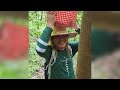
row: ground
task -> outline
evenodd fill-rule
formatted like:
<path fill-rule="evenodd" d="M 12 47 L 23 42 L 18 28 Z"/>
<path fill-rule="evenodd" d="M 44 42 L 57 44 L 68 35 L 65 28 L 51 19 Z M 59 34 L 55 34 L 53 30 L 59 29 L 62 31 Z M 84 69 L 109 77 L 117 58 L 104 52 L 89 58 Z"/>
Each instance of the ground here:
<path fill-rule="evenodd" d="M 99 58 L 96 60 L 92 62 L 92 69 L 91 67 L 92 75 L 92 79 L 120 79 L 120 68 L 119 70 L 120 66 L 120 50 L 118 50 L 111 53 L 112 54 L 104 55 L 104 56 Z"/>

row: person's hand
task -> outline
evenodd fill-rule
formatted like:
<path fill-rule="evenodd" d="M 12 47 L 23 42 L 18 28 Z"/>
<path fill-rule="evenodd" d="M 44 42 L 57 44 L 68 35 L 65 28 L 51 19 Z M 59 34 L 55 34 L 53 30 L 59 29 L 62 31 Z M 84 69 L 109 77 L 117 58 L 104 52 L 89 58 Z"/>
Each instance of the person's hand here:
<path fill-rule="evenodd" d="M 74 28 L 77 32 L 78 30 L 79 29 L 81 28 L 79 26 L 76 21 L 76 24 Z"/>
<path fill-rule="evenodd" d="M 53 29 L 55 21 L 55 16 L 54 11 L 47 11 L 47 18 L 46 16 L 47 27 L 49 27 Z"/>
<path fill-rule="evenodd" d="M 75 27 L 74 28 L 77 33 L 80 34 L 80 28 L 78 24 L 76 23 Z"/>

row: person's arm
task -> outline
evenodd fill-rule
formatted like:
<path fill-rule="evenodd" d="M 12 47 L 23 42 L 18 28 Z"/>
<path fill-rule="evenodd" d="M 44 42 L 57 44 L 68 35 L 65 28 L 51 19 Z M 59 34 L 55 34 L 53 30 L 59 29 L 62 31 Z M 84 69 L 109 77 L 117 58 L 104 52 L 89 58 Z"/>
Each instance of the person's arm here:
<path fill-rule="evenodd" d="M 54 19 L 54 14 L 50 12 L 48 13 L 47 14 L 47 19 L 46 17 L 47 21 L 47 25 L 45 29 L 44 28 L 43 32 L 37 42 L 36 49 L 36 50 L 39 56 L 40 55 L 41 57 L 48 58 L 50 56 L 51 50 L 51 49 L 48 45 L 48 43 L 50 39 L 53 29 L 54 23 L 55 22 Z"/>
<path fill-rule="evenodd" d="M 74 42 L 70 42 L 69 45 L 71 46 L 72 50 L 72 55 L 74 56 L 78 50 L 78 42 L 80 41 L 76 41 Z"/>
<path fill-rule="evenodd" d="M 71 46 L 72 50 L 73 57 L 75 55 L 78 50 L 78 42 L 80 41 L 73 41 L 75 42 L 70 42 L 69 45 Z M 79 25 L 76 24 L 75 30 L 79 35 L 80 33 L 80 29 Z"/>
<path fill-rule="evenodd" d="M 46 27 L 40 37 L 37 42 L 36 49 L 36 50 L 39 56 L 40 54 L 41 57 L 45 57 L 47 52 L 46 52 L 48 45 L 49 39 L 50 41 L 51 34 L 53 30 L 49 27 Z"/>
<path fill-rule="evenodd" d="M 79 34 L 80 34 L 80 28 L 76 29 L 78 30 L 74 30 Z"/>
<path fill-rule="evenodd" d="M 78 24 L 77 25 L 77 21 L 76 24 L 74 28 L 77 33 L 80 34 L 80 28 Z"/>

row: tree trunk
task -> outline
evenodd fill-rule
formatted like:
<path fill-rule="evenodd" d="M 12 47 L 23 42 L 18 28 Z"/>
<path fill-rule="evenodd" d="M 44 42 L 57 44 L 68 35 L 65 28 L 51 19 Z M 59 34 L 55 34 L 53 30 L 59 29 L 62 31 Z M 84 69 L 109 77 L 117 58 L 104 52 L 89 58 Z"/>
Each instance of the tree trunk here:
<path fill-rule="evenodd" d="M 79 41 L 80 39 L 78 50 L 77 66 L 76 73 L 76 78 L 79 79 L 91 79 L 91 57 L 90 53 L 91 45 L 91 18 L 90 11 L 84 11 L 83 13 L 82 22 L 80 34 L 80 36 Z"/>

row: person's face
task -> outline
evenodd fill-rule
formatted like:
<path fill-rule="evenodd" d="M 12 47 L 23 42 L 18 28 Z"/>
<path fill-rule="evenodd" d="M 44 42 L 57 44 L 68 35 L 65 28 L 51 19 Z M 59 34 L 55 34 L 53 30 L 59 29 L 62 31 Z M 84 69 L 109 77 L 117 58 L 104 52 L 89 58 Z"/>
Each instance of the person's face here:
<path fill-rule="evenodd" d="M 57 50 L 63 51 L 65 49 L 66 45 L 68 42 L 68 35 L 55 35 L 57 36 L 53 36 L 53 42 Z"/>

